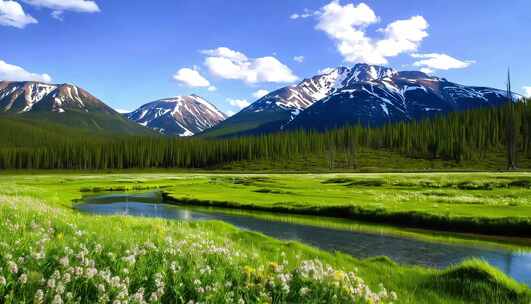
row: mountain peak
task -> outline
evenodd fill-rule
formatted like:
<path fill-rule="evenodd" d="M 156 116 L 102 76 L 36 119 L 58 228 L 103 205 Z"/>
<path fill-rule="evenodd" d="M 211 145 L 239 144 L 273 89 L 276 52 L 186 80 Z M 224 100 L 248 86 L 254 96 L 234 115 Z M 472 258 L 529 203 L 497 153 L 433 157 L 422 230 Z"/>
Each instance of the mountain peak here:
<path fill-rule="evenodd" d="M 145 104 L 127 115 L 128 118 L 142 125 L 153 129 L 161 133 L 182 136 L 190 136 L 200 132 L 217 124 L 225 119 L 226 115 L 220 111 L 212 104 L 202 97 L 195 94 L 188 96 L 177 96 L 169 98 L 161 99 Z"/>
<path fill-rule="evenodd" d="M 401 72 L 389 67 L 359 63 L 350 67 L 340 66 L 306 79 L 297 84 L 278 89 L 259 99 L 246 108 L 229 118 L 211 131 L 205 132 L 206 136 L 226 136 L 275 132 L 287 129 L 327 129 L 350 124 L 359 124 L 376 126 L 391 122 L 420 119 L 454 111 L 459 111 L 486 106 L 494 106 L 502 104 L 508 100 L 504 91 L 489 88 L 465 86 L 450 82 L 446 79 L 428 75 L 419 71 L 405 71 Z"/>
<path fill-rule="evenodd" d="M 115 111 L 93 96 L 84 90 L 73 84 L 54 84 L 32 81 L 2 81 L 0 84 L 0 112 L 7 112 L 19 113 L 30 112 L 53 112 L 62 113 L 70 111 L 78 111 L 87 112 L 91 111 L 117 114 Z"/>
<path fill-rule="evenodd" d="M 393 76 L 399 72 L 394 69 L 387 67 L 375 65 L 371 65 L 362 63 L 355 64 L 351 70 L 352 72 L 352 77 L 357 81 L 370 81 L 393 77 Z"/>

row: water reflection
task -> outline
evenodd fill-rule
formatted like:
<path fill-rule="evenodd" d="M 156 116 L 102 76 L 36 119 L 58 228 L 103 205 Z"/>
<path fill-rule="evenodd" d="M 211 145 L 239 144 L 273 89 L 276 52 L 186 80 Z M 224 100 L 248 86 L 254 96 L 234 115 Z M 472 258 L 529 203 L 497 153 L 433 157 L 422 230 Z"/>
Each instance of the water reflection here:
<path fill-rule="evenodd" d="M 86 199 L 84 203 L 79 204 L 75 207 L 82 212 L 98 214 L 123 214 L 135 216 L 154 217 L 169 219 L 194 220 L 221 220 L 241 228 L 260 232 L 275 238 L 286 240 L 294 240 L 327 250 L 344 252 L 360 258 L 384 255 L 400 263 L 441 268 L 461 261 L 467 258 L 476 257 L 482 258 L 514 278 L 531 286 L 531 253 L 520 253 L 507 249 L 494 249 L 468 245 L 451 244 L 430 242 L 380 233 L 368 233 L 319 227 L 258 218 L 250 216 L 229 214 L 213 209 L 197 211 L 188 208 L 162 204 L 162 198 L 156 192 L 147 194 L 130 196 L 118 195 L 108 195 Z"/>

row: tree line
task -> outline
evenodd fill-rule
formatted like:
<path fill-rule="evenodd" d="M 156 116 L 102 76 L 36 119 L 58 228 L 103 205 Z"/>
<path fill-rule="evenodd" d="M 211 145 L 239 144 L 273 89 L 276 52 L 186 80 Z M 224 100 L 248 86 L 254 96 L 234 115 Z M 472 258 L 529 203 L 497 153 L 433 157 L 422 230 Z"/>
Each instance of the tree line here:
<path fill-rule="evenodd" d="M 349 166 L 355 167 L 358 151 L 365 148 L 389 150 L 410 157 L 426 159 L 441 159 L 459 162 L 466 160 L 482 160 L 490 152 L 505 152 L 509 143 L 517 158 L 531 158 L 531 104 L 527 101 L 499 107 L 484 108 L 462 112 L 457 112 L 422 120 L 396 123 L 374 128 L 369 128 L 357 125 L 321 132 L 307 130 L 224 139 L 177 138 L 159 136 L 131 136 L 99 134 L 51 125 L 41 124 L 37 126 L 33 123 L 12 118 L 0 118 L 0 169 L 113 169 L 142 168 L 209 168 L 236 161 L 268 160 L 272 161 L 287 160 L 306 155 L 320 155 L 332 162 L 336 152 L 346 155 Z M 513 137 L 505 136 L 509 132 Z"/>

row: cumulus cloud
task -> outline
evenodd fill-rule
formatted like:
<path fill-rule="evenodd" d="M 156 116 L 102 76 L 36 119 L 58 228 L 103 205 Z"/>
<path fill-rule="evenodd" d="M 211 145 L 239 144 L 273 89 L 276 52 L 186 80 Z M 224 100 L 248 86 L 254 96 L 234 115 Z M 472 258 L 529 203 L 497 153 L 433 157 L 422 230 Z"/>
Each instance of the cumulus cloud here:
<path fill-rule="evenodd" d="M 296 56 L 292 58 L 294 59 L 293 60 L 299 63 L 303 63 L 305 58 L 304 56 Z"/>
<path fill-rule="evenodd" d="M 21 67 L 8 63 L 0 59 L 0 80 L 15 81 L 32 81 L 47 82 L 51 82 L 52 78 L 47 74 L 40 74 L 32 73 L 27 71 Z"/>
<path fill-rule="evenodd" d="M 226 117 L 230 117 L 236 114 L 234 111 L 228 110 L 229 111 L 225 111 L 225 114 L 228 116 Z"/>
<path fill-rule="evenodd" d="M 274 57 L 270 56 L 255 58 L 249 58 L 243 53 L 224 47 L 220 47 L 216 49 L 206 50 L 200 51 L 207 56 L 204 62 L 211 74 L 226 79 L 242 80 L 248 83 L 269 82 L 281 83 L 284 82 L 293 82 L 299 78 L 293 74 L 290 68 Z"/>
<path fill-rule="evenodd" d="M 347 62 L 364 62 L 370 64 L 384 64 L 388 63 L 387 57 L 393 57 L 405 52 L 411 52 L 416 51 L 423 39 L 427 37 L 428 22 L 421 16 L 415 16 L 408 19 L 394 21 L 379 31 L 382 36 L 379 40 L 368 37 L 366 32 L 368 26 L 378 23 L 379 19 L 375 13 L 367 4 L 363 3 L 356 5 L 350 3 L 342 6 L 338 0 L 334 0 L 323 7 L 317 16 L 318 22 L 315 28 L 326 33 L 336 44 L 337 49 Z"/>
<path fill-rule="evenodd" d="M 23 28 L 28 25 L 38 23 L 36 19 L 29 15 L 25 13 L 21 5 L 14 1 L 8 1 L 0 0 L 0 25 L 16 27 L 17 28 Z"/>
<path fill-rule="evenodd" d="M 210 82 L 204 77 L 195 69 L 186 68 L 182 68 L 176 72 L 176 73 L 173 77 L 173 79 L 187 86 L 192 87 L 206 87 L 210 91 L 214 91 L 217 89 L 213 86 L 211 86 Z"/>
<path fill-rule="evenodd" d="M 52 81 L 51 77 L 47 74 L 40 74 L 32 73 L 27 71 L 23 68 L 15 65 L 10 64 L 4 61 L 0 60 L 0 80 L 15 81 L 33 81 L 44 82 L 48 83 Z"/>
<path fill-rule="evenodd" d="M 93 13 L 100 12 L 100 8 L 95 1 L 81 0 L 21 0 L 24 2 L 34 6 L 47 8 L 52 9 L 56 11 L 71 11 L 89 13 Z"/>
<path fill-rule="evenodd" d="M 531 86 L 525 86 L 524 88 L 523 86 L 524 93 L 526 97 L 531 97 Z"/>
<path fill-rule="evenodd" d="M 256 91 L 251 95 L 256 98 L 260 98 L 270 93 L 269 92 L 269 91 L 264 89 L 260 89 Z"/>
<path fill-rule="evenodd" d="M 242 109 L 250 105 L 250 104 L 247 100 L 243 99 L 234 99 L 228 98 L 227 100 L 231 106 L 238 107 L 236 108 Z"/>
<path fill-rule="evenodd" d="M 446 54 L 434 53 L 430 53 L 428 54 L 410 54 L 414 58 L 419 60 L 415 62 L 414 61 L 413 65 L 420 68 L 421 71 L 430 74 L 436 70 L 440 70 L 459 69 L 466 68 L 475 63 L 475 61 L 471 60 L 461 60 L 450 56 Z"/>
<path fill-rule="evenodd" d="M 405 52 L 409 52 L 417 50 L 418 47 L 424 38 L 428 37 L 428 33 L 426 31 L 428 27 L 427 21 L 421 16 L 415 16 L 405 20 L 399 20 L 391 23 L 384 29 L 380 31 L 385 34 L 385 39 L 376 42 L 377 51 L 384 57 L 393 57 Z"/>

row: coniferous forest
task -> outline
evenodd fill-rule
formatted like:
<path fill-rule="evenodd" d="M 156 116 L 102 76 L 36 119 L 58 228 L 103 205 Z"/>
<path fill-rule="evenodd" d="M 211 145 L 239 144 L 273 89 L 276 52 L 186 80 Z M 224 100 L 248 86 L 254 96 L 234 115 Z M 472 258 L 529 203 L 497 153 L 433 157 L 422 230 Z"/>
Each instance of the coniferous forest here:
<path fill-rule="evenodd" d="M 376 128 L 353 126 L 321 132 L 302 130 L 291 132 L 223 139 L 180 138 L 157 136 L 129 136 L 92 133 L 43 122 L 39 123 L 14 117 L 6 117 L 0 120 L 0 169 L 103 169 L 152 168 L 206 168 L 239 161 L 268 160 L 272 161 L 287 160 L 307 155 L 317 155 L 330 160 L 338 152 L 348 158 L 349 166 L 354 167 L 357 160 L 357 152 L 361 149 L 374 149 L 394 152 L 407 157 L 430 160 L 437 159 L 459 162 L 469 160 L 481 161 L 490 153 L 505 153 L 508 144 L 514 145 L 517 159 L 531 159 L 531 103 L 523 101 L 510 106 L 487 108 L 455 113 L 425 120 L 396 123 Z M 506 132 L 510 129 L 516 132 Z"/>

